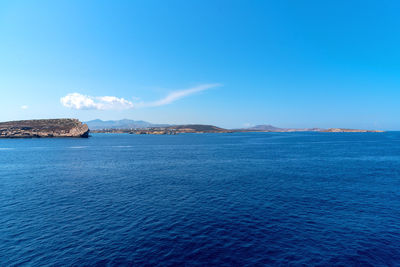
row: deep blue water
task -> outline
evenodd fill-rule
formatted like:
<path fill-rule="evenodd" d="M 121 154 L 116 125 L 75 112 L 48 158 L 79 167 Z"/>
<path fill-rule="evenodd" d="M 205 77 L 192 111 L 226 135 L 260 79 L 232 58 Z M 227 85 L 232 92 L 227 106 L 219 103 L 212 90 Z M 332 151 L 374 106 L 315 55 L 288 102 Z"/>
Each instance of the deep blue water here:
<path fill-rule="evenodd" d="M 400 265 L 400 132 L 382 133 L 246 133 L 224 134 L 187 134 L 172 136 L 95 134 L 90 139 L 0 139 L 0 266 L 27 264 L 35 266 L 88 265 L 209 266 L 319 265 Z"/>

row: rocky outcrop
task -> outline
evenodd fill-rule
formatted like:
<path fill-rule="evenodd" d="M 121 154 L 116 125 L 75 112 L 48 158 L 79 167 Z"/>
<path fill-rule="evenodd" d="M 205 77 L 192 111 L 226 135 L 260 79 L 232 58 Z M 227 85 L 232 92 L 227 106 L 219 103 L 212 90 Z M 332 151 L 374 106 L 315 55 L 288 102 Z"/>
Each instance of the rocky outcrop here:
<path fill-rule="evenodd" d="M 0 123 L 0 138 L 22 138 L 45 137 L 82 137 L 87 138 L 89 135 L 89 129 L 87 125 L 82 123 L 76 119 L 45 119 L 43 120 L 30 120 L 16 121 L 4 122 Z"/>

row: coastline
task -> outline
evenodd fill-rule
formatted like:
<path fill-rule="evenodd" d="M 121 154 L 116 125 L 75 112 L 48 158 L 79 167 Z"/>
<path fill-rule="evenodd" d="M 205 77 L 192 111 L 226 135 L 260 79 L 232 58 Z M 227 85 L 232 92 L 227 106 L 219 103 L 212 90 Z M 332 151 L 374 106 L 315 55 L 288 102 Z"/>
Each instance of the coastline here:
<path fill-rule="evenodd" d="M 3 122 L 0 123 L 0 138 L 89 138 L 89 132 L 96 133 L 121 133 L 143 135 L 149 134 L 154 135 L 173 135 L 187 133 L 224 133 L 257 132 L 283 133 L 298 132 L 342 133 L 381 133 L 385 131 L 377 130 L 351 129 L 345 128 L 331 128 L 327 129 L 317 128 L 280 128 L 269 125 L 260 125 L 249 128 L 233 129 L 227 129 L 211 125 L 196 124 L 160 126 L 137 128 L 116 128 L 90 129 L 90 125 L 81 122 L 77 119 L 45 119 L 41 120 L 30 120 Z"/>

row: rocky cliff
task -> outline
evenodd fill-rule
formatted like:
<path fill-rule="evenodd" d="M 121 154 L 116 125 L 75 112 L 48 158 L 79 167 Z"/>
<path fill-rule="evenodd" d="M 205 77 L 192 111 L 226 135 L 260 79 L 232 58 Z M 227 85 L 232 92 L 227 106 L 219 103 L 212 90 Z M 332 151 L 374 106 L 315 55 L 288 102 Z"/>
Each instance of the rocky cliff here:
<path fill-rule="evenodd" d="M 76 119 L 45 119 L 43 120 L 30 120 L 16 121 L 4 122 L 0 123 L 0 138 L 22 138 L 45 137 L 89 137 L 89 129 L 87 125 L 82 123 Z"/>

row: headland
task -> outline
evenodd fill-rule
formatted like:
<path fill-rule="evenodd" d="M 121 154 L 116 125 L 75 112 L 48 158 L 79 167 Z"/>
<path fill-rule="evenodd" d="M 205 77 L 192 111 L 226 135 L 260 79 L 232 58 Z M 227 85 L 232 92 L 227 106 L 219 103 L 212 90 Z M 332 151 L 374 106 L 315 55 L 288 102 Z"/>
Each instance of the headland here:
<path fill-rule="evenodd" d="M 0 122 L 0 138 L 31 138 L 54 137 L 78 137 L 87 138 L 89 135 L 89 129 L 87 125 L 83 123 L 76 119 L 43 119 L 39 120 L 24 120 L 18 121 Z"/>

